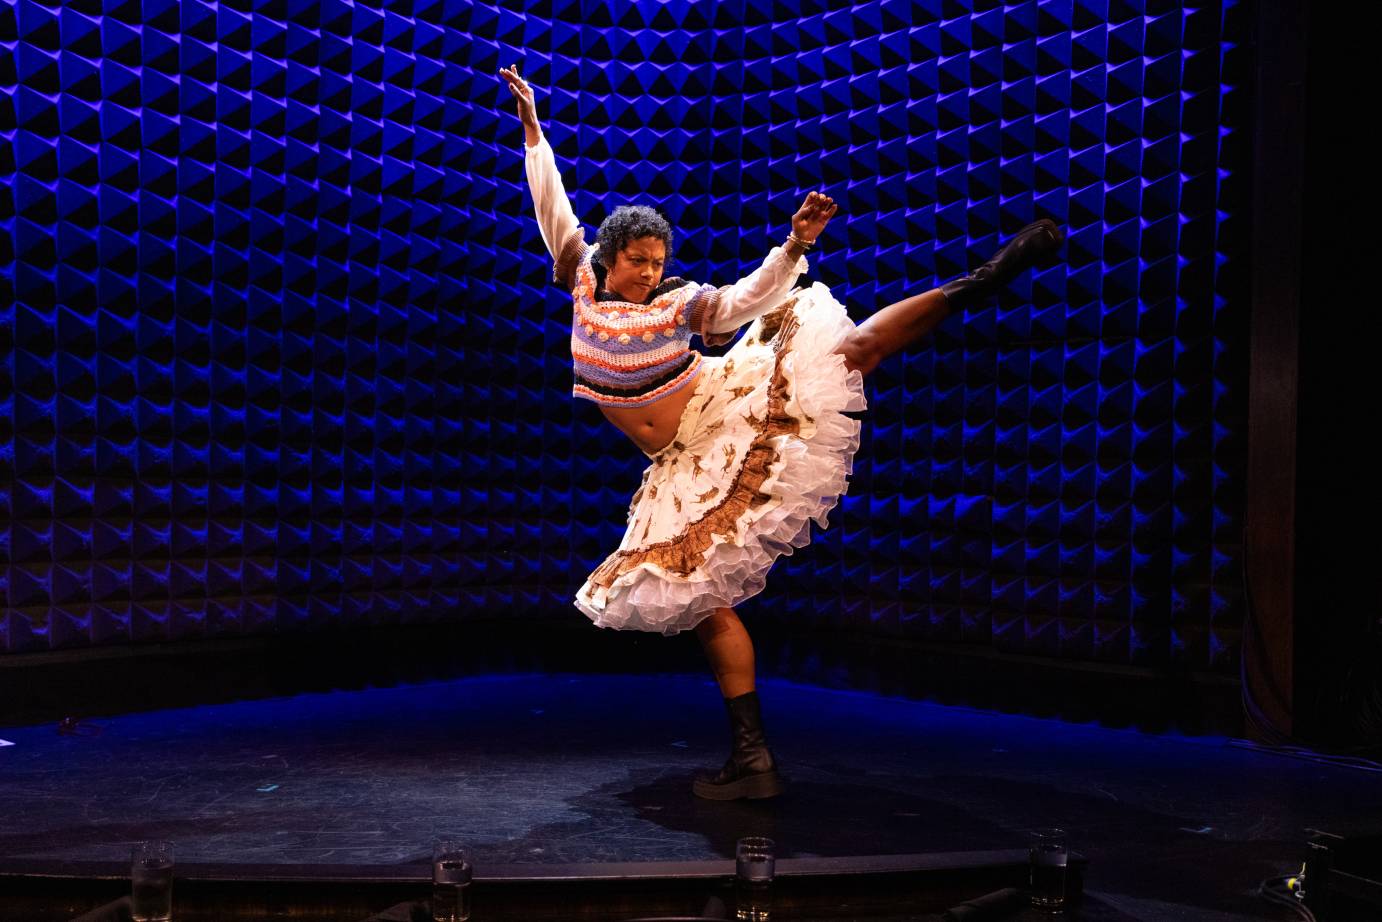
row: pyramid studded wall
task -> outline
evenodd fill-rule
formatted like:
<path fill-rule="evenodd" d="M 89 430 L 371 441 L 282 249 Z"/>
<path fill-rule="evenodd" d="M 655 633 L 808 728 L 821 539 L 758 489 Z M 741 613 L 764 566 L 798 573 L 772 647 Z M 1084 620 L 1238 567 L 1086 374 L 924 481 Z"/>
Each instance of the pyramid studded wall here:
<path fill-rule="evenodd" d="M 0 598 L 0 652 L 412 621 L 564 613 L 585 572 L 615 546 L 643 457 L 570 393 L 568 304 L 554 288 L 521 171 L 521 132 L 495 71 L 520 60 L 581 218 L 592 228 L 617 203 L 653 202 L 678 228 L 676 273 L 726 285 L 780 241 L 805 190 L 821 188 L 842 203 L 807 278 L 828 283 L 856 318 L 962 271 L 1033 217 L 1052 216 L 1069 230 L 1066 263 L 1030 276 L 988 306 L 948 320 L 929 345 L 877 371 L 852 491 L 811 547 L 782 562 L 747 613 L 1068 659 L 1234 671 L 1238 652 L 1246 371 L 1246 219 L 1251 60 L 1245 4 L 1036 0 L 1020 3 L 484 2 L 0 2 Z"/>

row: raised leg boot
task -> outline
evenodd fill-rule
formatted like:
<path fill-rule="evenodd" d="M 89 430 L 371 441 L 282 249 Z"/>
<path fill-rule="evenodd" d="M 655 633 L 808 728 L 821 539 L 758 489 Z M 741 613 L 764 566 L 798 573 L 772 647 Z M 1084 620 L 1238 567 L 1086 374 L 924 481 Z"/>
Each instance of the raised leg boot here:
<path fill-rule="evenodd" d="M 988 261 L 967 275 L 942 285 L 941 290 L 953 311 L 972 306 L 1002 289 L 1021 272 L 1033 265 L 1047 261 L 1059 248 L 1065 237 L 1059 227 L 1050 219 L 1042 219 L 1024 227 Z"/>
<path fill-rule="evenodd" d="M 731 755 L 718 774 L 702 773 L 692 782 L 695 796 L 714 800 L 753 799 L 773 797 L 782 791 L 783 785 L 776 769 L 776 763 L 764 737 L 758 696 L 756 691 L 725 700 L 731 726 L 733 742 Z"/>

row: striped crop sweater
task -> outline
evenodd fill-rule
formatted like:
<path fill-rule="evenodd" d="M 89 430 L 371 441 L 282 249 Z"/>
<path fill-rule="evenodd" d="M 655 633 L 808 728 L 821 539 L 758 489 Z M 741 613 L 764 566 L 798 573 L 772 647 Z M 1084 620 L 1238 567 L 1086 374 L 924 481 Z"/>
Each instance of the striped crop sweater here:
<path fill-rule="evenodd" d="M 573 235 L 555 266 L 554 279 L 571 287 L 573 299 L 573 322 L 571 345 L 574 367 L 573 395 L 610 407 L 640 407 L 654 402 L 688 385 L 700 371 L 702 355 L 689 347 L 693 332 L 715 345 L 734 336 L 733 332 L 721 336 L 703 330 L 704 320 L 714 309 L 723 289 L 675 278 L 665 279 L 644 303 L 625 302 L 602 290 L 606 269 L 598 260 L 598 246 L 588 247 L 579 232 Z"/>

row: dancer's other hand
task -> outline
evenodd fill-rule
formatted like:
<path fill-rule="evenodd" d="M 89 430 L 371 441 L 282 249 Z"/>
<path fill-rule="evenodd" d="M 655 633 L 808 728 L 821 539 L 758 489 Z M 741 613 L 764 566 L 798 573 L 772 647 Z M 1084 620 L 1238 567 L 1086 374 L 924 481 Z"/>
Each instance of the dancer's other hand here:
<path fill-rule="evenodd" d="M 810 192 L 797 212 L 792 219 L 792 234 L 808 244 L 814 242 L 829 221 L 838 210 L 838 206 L 830 197 L 818 192 Z"/>
<path fill-rule="evenodd" d="M 510 92 L 516 100 L 517 113 L 524 128 L 527 146 L 532 147 L 539 143 L 542 133 L 536 114 L 533 90 L 518 73 L 518 65 L 516 64 L 509 68 L 501 68 L 499 74 L 506 82 Z"/>

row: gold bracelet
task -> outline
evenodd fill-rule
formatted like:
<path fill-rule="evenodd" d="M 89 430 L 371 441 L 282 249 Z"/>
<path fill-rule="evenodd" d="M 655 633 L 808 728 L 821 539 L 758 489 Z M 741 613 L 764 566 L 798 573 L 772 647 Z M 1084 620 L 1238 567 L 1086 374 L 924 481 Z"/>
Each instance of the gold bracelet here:
<path fill-rule="evenodd" d="M 815 243 L 814 241 L 808 242 L 797 237 L 793 232 L 789 232 L 789 240 L 795 242 L 809 252 L 814 247 Z"/>

